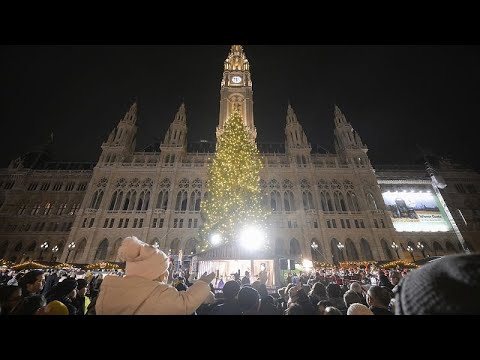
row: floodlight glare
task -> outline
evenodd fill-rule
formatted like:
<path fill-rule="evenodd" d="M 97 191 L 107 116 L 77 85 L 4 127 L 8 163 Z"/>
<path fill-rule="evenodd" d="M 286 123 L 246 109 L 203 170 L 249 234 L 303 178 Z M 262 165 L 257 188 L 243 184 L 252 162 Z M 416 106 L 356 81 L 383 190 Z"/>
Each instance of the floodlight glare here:
<path fill-rule="evenodd" d="M 304 259 L 302 264 L 306 271 L 309 271 L 313 266 L 313 262 L 311 260 L 305 259 Z"/>
<path fill-rule="evenodd" d="M 212 245 L 217 245 L 221 243 L 222 239 L 221 235 L 219 234 L 214 234 L 213 236 L 212 234 L 211 241 Z"/>
<path fill-rule="evenodd" d="M 243 230 L 240 236 L 240 244 L 244 247 L 248 249 L 253 250 L 258 249 L 264 245 L 265 240 L 265 236 L 264 232 L 260 229 L 253 226 L 249 226 Z"/>

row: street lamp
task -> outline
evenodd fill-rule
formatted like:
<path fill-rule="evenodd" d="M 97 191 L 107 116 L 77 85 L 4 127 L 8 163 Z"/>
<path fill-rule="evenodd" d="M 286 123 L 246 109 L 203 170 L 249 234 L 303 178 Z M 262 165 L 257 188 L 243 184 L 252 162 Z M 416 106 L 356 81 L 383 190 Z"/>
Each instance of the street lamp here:
<path fill-rule="evenodd" d="M 343 248 L 345 247 L 340 241 L 337 245 L 337 246 L 340 251 L 341 256 L 342 254 L 342 258 L 345 262 L 345 260 L 343 256 Z"/>
<path fill-rule="evenodd" d="M 153 245 L 154 248 L 158 249 L 160 245 L 158 241 L 155 241 Z"/>
<path fill-rule="evenodd" d="M 424 249 L 424 245 L 419 242 L 417 244 L 417 248 L 421 250 L 423 258 L 426 258 Z"/>
<path fill-rule="evenodd" d="M 414 263 L 415 261 L 415 259 L 413 253 L 414 249 L 410 246 L 407 246 L 407 251 L 410 252 L 413 260 Z"/>
<path fill-rule="evenodd" d="M 391 246 L 395 251 L 397 255 L 397 258 L 400 259 L 399 253 L 398 250 L 399 247 L 394 241 Z"/>
<path fill-rule="evenodd" d="M 55 245 L 52 249 L 52 254 L 51 261 L 53 261 L 54 256 L 59 249 L 57 245 Z"/>
<path fill-rule="evenodd" d="M 39 258 L 39 260 L 42 260 L 42 255 L 44 250 L 46 250 L 49 246 L 47 242 L 45 242 L 40 245 L 41 250 Z"/>
<path fill-rule="evenodd" d="M 68 260 L 70 253 L 75 247 L 76 246 L 74 242 L 71 242 L 68 246 L 68 251 L 67 256 L 65 262 L 68 262 Z"/>

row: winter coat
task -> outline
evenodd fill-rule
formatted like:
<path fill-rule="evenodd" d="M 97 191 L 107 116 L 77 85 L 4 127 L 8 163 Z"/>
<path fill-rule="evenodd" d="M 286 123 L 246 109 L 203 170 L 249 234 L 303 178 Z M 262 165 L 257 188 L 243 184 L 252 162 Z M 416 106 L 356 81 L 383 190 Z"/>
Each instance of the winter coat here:
<path fill-rule="evenodd" d="M 96 315 L 188 315 L 194 313 L 197 308 L 205 301 L 210 292 L 209 285 L 202 281 L 198 281 L 186 290 L 179 292 L 173 287 L 164 283 L 159 282 L 136 276 L 127 276 L 122 278 L 115 276 L 106 276 L 103 280 L 95 307 Z"/>

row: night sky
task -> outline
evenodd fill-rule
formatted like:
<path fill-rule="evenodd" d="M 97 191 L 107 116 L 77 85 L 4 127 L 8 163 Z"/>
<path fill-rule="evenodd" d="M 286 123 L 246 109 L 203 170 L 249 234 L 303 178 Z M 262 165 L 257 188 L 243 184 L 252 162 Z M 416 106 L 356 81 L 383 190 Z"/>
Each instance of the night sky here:
<path fill-rule="evenodd" d="M 390 163 L 409 164 L 420 159 L 417 144 L 479 169 L 480 163 L 474 143 L 479 141 L 475 129 L 480 117 L 480 46 L 335 45 L 244 45 L 250 63 L 254 95 L 254 114 L 259 142 L 284 142 L 284 130 L 287 105 L 290 100 L 310 143 L 320 145 L 333 152 L 333 106 L 337 103 L 369 149 L 369 155 L 374 165 Z M 163 137 L 183 99 L 186 105 L 189 140 L 214 140 L 218 117 L 221 79 L 224 61 L 230 49 L 230 45 L 165 45 L 27 46 L 0 46 L 0 117 L 2 122 L 0 166 L 7 166 L 9 161 L 47 141 L 51 132 L 55 135 L 54 149 L 56 160 L 69 161 L 97 161 L 101 144 L 125 113 L 135 96 L 139 99 L 139 129 L 137 133 L 137 152 Z"/>

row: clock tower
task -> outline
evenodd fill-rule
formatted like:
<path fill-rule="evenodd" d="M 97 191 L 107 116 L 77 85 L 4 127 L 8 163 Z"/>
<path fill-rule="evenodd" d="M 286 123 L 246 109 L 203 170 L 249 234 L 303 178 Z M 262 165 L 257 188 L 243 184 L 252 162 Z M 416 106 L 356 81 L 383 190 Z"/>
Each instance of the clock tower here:
<path fill-rule="evenodd" d="M 217 128 L 217 137 L 222 134 L 225 121 L 234 110 L 239 110 L 245 125 L 249 128 L 253 139 L 256 139 L 256 129 L 254 125 L 253 110 L 253 95 L 252 84 L 248 61 L 241 45 L 233 45 L 227 58 L 224 63 L 224 70 L 221 82 L 219 124 Z"/>

